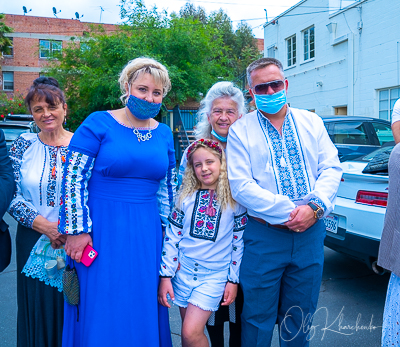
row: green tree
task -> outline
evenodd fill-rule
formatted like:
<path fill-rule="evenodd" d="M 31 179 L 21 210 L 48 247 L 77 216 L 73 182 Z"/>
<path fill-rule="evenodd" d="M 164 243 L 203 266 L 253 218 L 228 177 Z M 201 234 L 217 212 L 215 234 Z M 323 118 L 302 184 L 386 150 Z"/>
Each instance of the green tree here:
<path fill-rule="evenodd" d="M 262 57 L 257 48 L 257 41 L 254 37 L 251 27 L 245 22 L 239 23 L 236 30 L 233 29 L 232 22 L 229 16 L 221 9 L 220 10 L 212 12 L 208 19 L 210 24 L 214 27 L 221 33 L 223 41 L 225 45 L 225 52 L 229 57 L 228 63 L 229 67 L 233 69 L 236 77 L 240 75 L 247 66 L 253 61 Z"/>
<path fill-rule="evenodd" d="M 179 17 L 184 18 L 190 18 L 193 20 L 197 20 L 206 25 L 208 20 L 206 12 L 204 8 L 199 6 L 197 7 L 193 4 L 188 2 L 180 9 L 179 13 Z"/>
<path fill-rule="evenodd" d="M 48 74 L 58 78 L 65 91 L 69 109 L 69 126 L 73 130 L 93 111 L 120 108 L 122 105 L 119 99 L 121 94 L 118 83 L 119 73 L 128 62 L 136 57 L 145 56 L 151 57 L 163 63 L 168 69 L 173 88 L 164 100 L 165 105 L 172 107 L 189 99 L 199 100 L 217 80 L 233 80 L 237 74 L 237 62 L 250 55 L 251 48 L 247 47 L 240 57 L 236 52 L 236 46 L 242 43 L 233 30 L 228 16 L 221 10 L 219 15 L 221 24 L 217 24 L 216 13 L 206 18 L 205 12 L 202 8 L 185 5 L 179 14 L 174 13 L 169 16 L 164 10 L 159 10 L 155 7 L 148 9 L 141 0 L 121 0 L 121 16 L 124 22 L 116 32 L 108 33 L 93 31 L 87 36 L 81 38 L 80 45 L 73 41 L 63 49 L 62 56 L 53 62 Z M 221 25 L 228 29 L 221 30 Z M 254 39 L 249 40 L 251 46 Z"/>
<path fill-rule="evenodd" d="M 261 58 L 262 56 L 258 49 L 257 45 L 257 41 L 254 37 L 251 27 L 245 22 L 241 22 L 238 26 L 235 32 L 234 47 L 235 62 L 236 74 L 238 75 L 245 70 L 248 65 L 255 60 Z"/>
<path fill-rule="evenodd" d="M 10 54 L 10 46 L 12 46 L 12 42 L 10 38 L 4 35 L 13 31 L 13 29 L 9 27 L 4 23 L 5 15 L 0 13 L 0 53 L 9 54 Z"/>
<path fill-rule="evenodd" d="M 200 99 L 200 93 L 205 93 L 211 85 L 220 79 L 232 79 L 233 75 L 226 63 L 227 58 L 222 54 L 223 41 L 221 36 L 216 29 L 210 26 L 190 17 L 168 17 L 164 11 L 159 11 L 155 8 L 147 9 L 140 0 L 125 2 L 124 10 L 120 12 L 125 16 L 125 24 L 121 26 L 119 31 L 109 34 L 92 32 L 87 38 L 82 38 L 80 45 L 73 42 L 63 49 L 63 55 L 54 60 L 52 67 L 47 73 L 55 77 L 59 80 L 65 91 L 70 111 L 68 123 L 73 130 L 93 111 L 117 108 L 122 106 L 119 98 L 121 94 L 117 82 L 120 71 L 133 57 L 146 56 L 152 57 L 165 64 L 169 71 L 173 88 L 165 100 L 166 104 L 170 106 L 183 102 L 189 98 Z"/>

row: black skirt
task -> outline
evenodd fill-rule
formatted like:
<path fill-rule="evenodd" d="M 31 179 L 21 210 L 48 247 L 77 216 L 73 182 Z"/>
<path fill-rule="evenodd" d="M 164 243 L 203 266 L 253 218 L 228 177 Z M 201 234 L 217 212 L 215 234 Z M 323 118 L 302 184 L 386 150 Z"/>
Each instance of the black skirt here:
<path fill-rule="evenodd" d="M 63 316 L 63 306 L 64 308 L 63 294 L 55 288 L 40 281 L 27 276 L 21 272 L 29 257 L 31 251 L 41 234 L 31 229 L 18 224 L 16 239 L 17 279 L 17 301 L 18 305 L 17 324 L 17 347 L 54 347 L 61 346 L 62 338 Z"/>
<path fill-rule="evenodd" d="M 243 306 L 243 293 L 239 284 L 238 289 L 237 296 L 235 300 L 231 305 L 227 306 L 220 306 L 218 310 L 212 313 L 210 317 L 207 322 L 207 325 L 214 326 L 220 325 L 227 321 L 231 323 L 236 323 L 240 325 L 240 317 L 242 312 Z"/>

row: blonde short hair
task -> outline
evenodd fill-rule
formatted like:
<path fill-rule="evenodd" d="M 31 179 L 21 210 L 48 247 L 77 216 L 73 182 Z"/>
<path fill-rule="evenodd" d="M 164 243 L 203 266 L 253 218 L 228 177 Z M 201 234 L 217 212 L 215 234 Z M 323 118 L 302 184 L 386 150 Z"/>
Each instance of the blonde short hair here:
<path fill-rule="evenodd" d="M 130 61 L 124 68 L 121 73 L 118 81 L 119 81 L 121 91 L 123 94 L 121 97 L 122 102 L 126 104 L 127 99 L 129 96 L 126 90 L 126 86 L 128 86 L 140 76 L 145 73 L 149 73 L 154 79 L 157 84 L 160 83 L 163 87 L 163 97 L 170 91 L 171 87 L 171 83 L 169 78 L 168 71 L 164 65 L 153 59 L 144 57 L 140 57 Z"/>

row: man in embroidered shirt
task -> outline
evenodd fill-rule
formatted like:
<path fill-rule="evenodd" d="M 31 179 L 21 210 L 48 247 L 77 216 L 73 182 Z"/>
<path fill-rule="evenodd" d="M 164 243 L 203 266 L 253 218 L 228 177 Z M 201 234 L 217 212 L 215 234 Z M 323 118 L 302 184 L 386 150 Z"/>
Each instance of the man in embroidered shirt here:
<path fill-rule="evenodd" d="M 245 299 L 242 316 L 242 346 L 270 346 L 275 322 L 279 324 L 281 346 L 308 346 L 307 327 L 311 325 L 312 316 L 316 309 L 321 281 L 324 256 L 323 245 L 326 231 L 322 218 L 332 211 L 342 172 L 335 147 L 329 138 L 321 118 L 314 113 L 288 107 L 286 100 L 288 82 L 284 77 L 282 65 L 278 60 L 271 58 L 261 58 L 248 66 L 247 75 L 251 95 L 255 100 L 257 109 L 238 120 L 230 127 L 227 145 L 228 173 L 232 194 L 236 201 L 248 209 L 249 220 L 243 236 L 245 246 L 240 275 L 240 280 Z"/>

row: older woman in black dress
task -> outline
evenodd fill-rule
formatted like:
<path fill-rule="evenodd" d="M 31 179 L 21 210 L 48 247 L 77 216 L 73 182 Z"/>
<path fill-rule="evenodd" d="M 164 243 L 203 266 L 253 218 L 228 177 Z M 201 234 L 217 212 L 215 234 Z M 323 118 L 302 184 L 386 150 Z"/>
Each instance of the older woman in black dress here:
<path fill-rule="evenodd" d="M 17 190 L 9 208 L 9 212 L 18 223 L 16 240 L 17 262 L 17 300 L 18 304 L 17 335 L 18 346 L 46 346 L 50 347 L 61 346 L 63 319 L 63 297 L 61 292 L 56 288 L 46 284 L 47 279 L 37 274 L 22 272 L 32 249 L 43 233 L 48 237 L 53 247 L 57 248 L 65 242 L 66 237 L 57 231 L 57 223 L 59 208 L 61 181 L 66 153 L 72 134 L 63 128 L 67 110 L 64 95 L 55 79 L 42 77 L 35 80 L 28 93 L 25 100 L 36 124 L 41 130 L 38 134 L 32 133 L 23 133 L 14 142 L 10 150 Z"/>

